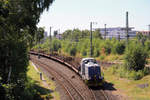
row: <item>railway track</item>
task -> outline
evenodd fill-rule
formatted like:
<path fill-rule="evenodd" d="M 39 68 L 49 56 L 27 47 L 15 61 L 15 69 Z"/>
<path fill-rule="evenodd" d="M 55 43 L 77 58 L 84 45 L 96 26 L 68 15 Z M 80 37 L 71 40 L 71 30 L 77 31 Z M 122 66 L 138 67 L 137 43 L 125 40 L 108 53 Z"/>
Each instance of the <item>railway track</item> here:
<path fill-rule="evenodd" d="M 95 95 L 95 99 L 98 100 L 109 100 L 108 96 L 106 94 L 103 90 L 92 90 L 92 91 Z M 100 96 L 100 94 L 101 94 L 101 95 Z"/>
<path fill-rule="evenodd" d="M 45 60 L 41 60 L 35 59 L 38 57 L 34 58 L 32 56 L 31 61 L 35 63 L 39 66 L 43 68 L 49 72 L 54 78 L 55 76 L 55 80 L 57 80 L 57 81 L 65 90 L 66 92 L 67 90 L 67 95 L 69 96 L 71 100 L 96 100 L 94 95 L 92 93 L 88 88 L 89 87 L 84 86 L 84 83 L 80 84 L 80 88 L 79 86 L 76 85 L 78 84 L 73 83 L 72 80 L 65 75 L 61 72 L 60 71 L 53 68 L 52 67 L 49 63 L 45 63 L 43 62 L 47 60 L 43 59 Z M 80 83 L 82 82 L 76 81 Z M 76 75 L 75 77 L 77 77 Z M 81 86 L 82 84 L 82 88 Z"/>
<path fill-rule="evenodd" d="M 103 90 L 96 90 L 90 89 L 86 86 L 78 86 L 78 84 L 83 85 L 83 84 L 85 85 L 83 82 L 82 84 L 83 80 L 81 83 L 81 78 L 79 78 L 80 80 L 80 82 L 76 80 L 73 82 L 74 81 L 69 79 L 71 78 L 67 78 L 67 75 L 71 75 L 72 78 L 74 76 L 75 78 L 73 79 L 78 79 L 75 77 L 80 77 L 76 74 L 72 74 L 74 75 L 69 74 L 65 75 L 59 70 L 56 69 L 60 66 L 53 68 L 50 66 L 54 64 L 50 64 L 53 63 L 48 61 L 50 60 L 46 58 L 42 59 L 38 60 L 40 59 L 37 59 L 37 55 L 36 57 L 30 57 L 32 58 L 31 60 L 35 63 L 39 65 L 41 67 L 48 71 L 48 73 L 52 73 L 50 74 L 55 77 L 55 78 L 64 89 L 66 92 L 67 90 L 67 94 L 71 100 L 109 100 L 109 98 L 108 98 Z"/>
<path fill-rule="evenodd" d="M 55 71 L 55 70 L 51 68 L 50 70 L 48 67 L 49 65 L 46 64 L 38 60 L 34 60 L 33 62 L 39 65 L 40 66 L 41 66 L 54 76 L 55 78 L 59 83 L 60 84 L 62 85 L 67 92 L 70 98 L 70 99 L 75 100 L 84 100 L 84 98 L 78 90 L 74 87 L 72 83 L 59 73 Z"/>

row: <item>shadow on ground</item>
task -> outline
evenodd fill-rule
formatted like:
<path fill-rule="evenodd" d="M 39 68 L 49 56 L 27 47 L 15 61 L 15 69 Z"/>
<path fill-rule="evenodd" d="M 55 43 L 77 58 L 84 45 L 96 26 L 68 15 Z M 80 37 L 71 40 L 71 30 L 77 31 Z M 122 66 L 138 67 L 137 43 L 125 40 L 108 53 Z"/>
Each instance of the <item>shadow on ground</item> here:
<path fill-rule="evenodd" d="M 49 93 L 55 92 L 51 90 L 40 86 L 36 84 L 34 86 L 35 90 L 41 94 L 42 95 L 51 94 Z"/>
<path fill-rule="evenodd" d="M 97 90 L 104 90 L 115 91 L 117 89 L 115 89 L 113 84 L 111 83 L 105 82 L 103 86 L 93 87 L 89 87 L 90 89 Z"/>
<path fill-rule="evenodd" d="M 30 84 L 30 92 L 35 92 L 33 93 L 32 93 L 34 100 L 49 100 L 55 98 L 50 94 L 54 92 L 53 90 L 40 86 L 40 83 L 39 82 L 32 79 L 32 78 L 27 78 L 30 80 L 31 84 L 30 82 L 31 86 Z M 31 80 L 33 80 L 33 81 L 32 83 Z"/>

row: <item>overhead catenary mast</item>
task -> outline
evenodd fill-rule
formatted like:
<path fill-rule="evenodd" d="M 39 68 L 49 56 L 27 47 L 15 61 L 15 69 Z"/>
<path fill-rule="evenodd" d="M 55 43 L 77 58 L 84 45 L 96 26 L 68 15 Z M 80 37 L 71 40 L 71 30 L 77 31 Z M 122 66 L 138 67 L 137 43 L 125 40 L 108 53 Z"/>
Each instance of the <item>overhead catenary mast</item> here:
<path fill-rule="evenodd" d="M 149 38 L 150 36 L 150 24 L 148 25 L 149 29 Z"/>
<path fill-rule="evenodd" d="M 90 22 L 90 55 L 92 58 L 92 22 Z"/>
<path fill-rule="evenodd" d="M 129 25 L 128 20 L 129 22 L 128 17 L 128 12 L 126 12 L 126 41 L 128 46 L 129 33 L 128 35 L 129 29 Z"/>
<path fill-rule="evenodd" d="M 92 41 L 92 37 L 93 39 L 92 34 L 92 26 L 93 24 L 97 24 L 97 22 L 90 22 L 90 54 L 91 58 L 93 54 Z"/>
<path fill-rule="evenodd" d="M 106 24 L 104 24 L 105 28 L 105 33 L 104 38 L 106 41 Z"/>
<path fill-rule="evenodd" d="M 52 27 L 50 25 L 50 31 L 49 35 L 50 43 L 50 53 L 51 51 L 51 43 L 52 45 L 51 41 L 52 37 L 51 36 L 51 31 Z"/>

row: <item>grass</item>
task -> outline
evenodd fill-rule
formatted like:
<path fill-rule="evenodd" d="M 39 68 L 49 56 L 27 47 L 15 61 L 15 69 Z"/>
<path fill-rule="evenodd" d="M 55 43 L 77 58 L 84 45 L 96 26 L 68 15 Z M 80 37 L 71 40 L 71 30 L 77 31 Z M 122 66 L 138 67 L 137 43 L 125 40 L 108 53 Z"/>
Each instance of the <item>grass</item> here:
<path fill-rule="evenodd" d="M 55 88 L 55 83 L 47 77 L 45 76 L 47 75 L 43 75 L 44 78 L 46 82 L 44 85 L 44 81 L 40 80 L 40 76 L 39 72 L 36 71 L 32 65 L 30 61 L 30 65 L 28 67 L 28 72 L 27 73 L 28 77 L 29 77 L 33 80 L 31 81 L 35 81 L 35 84 L 37 89 L 40 93 L 41 97 L 44 98 L 45 96 L 49 96 L 53 98 L 50 99 L 54 98 L 52 99 L 56 100 L 60 100 L 59 93 L 55 91 L 56 86 Z"/>
<path fill-rule="evenodd" d="M 110 68 L 104 70 L 105 76 L 104 76 L 106 81 L 115 85 L 113 87 L 118 90 L 119 90 L 119 93 L 123 94 L 124 96 L 124 94 L 131 100 L 150 100 L 150 80 L 150 75 L 145 76 L 145 77 L 140 80 L 130 80 L 123 78 L 119 78 L 119 76 L 114 75 L 109 71 L 111 70 L 107 70 Z M 136 86 L 140 84 L 146 84 L 144 83 L 148 83 L 149 85 L 148 87 L 142 89 Z"/>

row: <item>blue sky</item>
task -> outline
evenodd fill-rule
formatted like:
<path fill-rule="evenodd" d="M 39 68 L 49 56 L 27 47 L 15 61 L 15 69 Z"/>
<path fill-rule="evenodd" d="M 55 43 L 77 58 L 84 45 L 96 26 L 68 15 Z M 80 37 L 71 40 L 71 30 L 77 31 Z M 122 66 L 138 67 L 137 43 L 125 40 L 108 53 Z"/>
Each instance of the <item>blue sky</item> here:
<path fill-rule="evenodd" d="M 135 27 L 135 30 L 148 30 L 148 26 L 146 26 L 150 24 L 150 0 L 55 0 L 51 6 L 50 7 L 49 11 L 45 11 L 42 15 L 39 22 L 38 27 L 45 27 L 45 30 L 49 32 L 49 27 L 52 26 L 52 31 L 61 29 L 60 30 L 60 32 L 62 32 L 68 29 L 72 29 L 76 28 L 83 29 L 89 29 L 90 25 L 89 24 L 92 20 L 92 22 L 96 22 L 98 23 L 92 27 L 96 28 L 100 28 L 104 27 L 104 24 L 107 24 L 107 27 L 124 27 L 125 25 L 125 14 L 127 10 L 129 13 L 129 26 Z"/>

